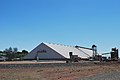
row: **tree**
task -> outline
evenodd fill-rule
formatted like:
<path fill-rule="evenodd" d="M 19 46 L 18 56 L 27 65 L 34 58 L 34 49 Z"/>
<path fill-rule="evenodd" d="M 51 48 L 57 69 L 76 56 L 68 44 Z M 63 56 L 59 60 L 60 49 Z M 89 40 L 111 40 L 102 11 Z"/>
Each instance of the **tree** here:
<path fill-rule="evenodd" d="M 22 50 L 23 55 L 24 54 L 28 54 L 28 51 L 24 50 Z"/>
<path fill-rule="evenodd" d="M 13 48 L 13 52 L 16 53 L 18 52 L 18 49 L 17 48 Z"/>
<path fill-rule="evenodd" d="M 10 52 L 9 51 L 7 48 L 2 52 L 6 53 Z"/>
<path fill-rule="evenodd" d="M 28 54 L 28 51 L 26 50 L 22 50 L 22 52 L 20 52 L 19 53 L 18 48 L 14 48 L 10 47 L 8 48 L 7 48 L 3 51 L 6 55 L 6 56 L 9 61 L 13 60 L 20 59 L 22 60 L 24 56 Z"/>
<path fill-rule="evenodd" d="M 12 48 L 10 46 L 8 50 L 7 48 L 3 51 L 6 53 L 12 53 Z"/>
<path fill-rule="evenodd" d="M 9 61 L 10 59 L 10 61 L 15 58 L 16 55 L 14 54 L 17 53 L 18 49 L 16 48 L 9 47 L 7 50 L 7 48 L 3 51 L 6 53 L 6 57 L 7 57 Z"/>
<path fill-rule="evenodd" d="M 12 46 L 11 48 L 10 46 L 8 50 L 11 54 L 13 51 Z"/>
<path fill-rule="evenodd" d="M 0 53 L 3 53 L 3 51 L 0 51 Z"/>

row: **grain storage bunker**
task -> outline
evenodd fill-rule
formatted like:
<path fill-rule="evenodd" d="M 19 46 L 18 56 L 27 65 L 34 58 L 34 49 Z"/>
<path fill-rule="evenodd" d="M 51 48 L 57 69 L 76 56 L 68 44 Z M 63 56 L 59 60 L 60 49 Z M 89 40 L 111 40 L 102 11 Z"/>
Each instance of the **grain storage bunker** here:
<path fill-rule="evenodd" d="M 44 60 L 63 60 L 70 59 L 70 57 L 69 53 L 71 52 L 74 54 L 72 55 L 77 55 L 79 58 L 84 59 L 88 59 L 93 56 L 93 50 L 90 48 L 80 47 L 72 46 L 68 46 L 59 44 L 47 43 L 42 43 L 35 48 L 27 55 L 23 58 L 26 60 L 37 60 L 35 59 Z"/>

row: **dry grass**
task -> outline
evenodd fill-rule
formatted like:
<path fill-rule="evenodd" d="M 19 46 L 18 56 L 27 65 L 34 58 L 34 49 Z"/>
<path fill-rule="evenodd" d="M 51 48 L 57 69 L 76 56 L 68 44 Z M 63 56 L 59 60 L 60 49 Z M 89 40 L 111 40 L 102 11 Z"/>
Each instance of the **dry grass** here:
<path fill-rule="evenodd" d="M 102 65 L 86 66 L 70 66 L 64 67 L 66 66 L 61 67 L 57 66 L 53 68 L 52 67 L 38 68 L 39 67 L 33 68 L 21 68 L 5 69 L 0 69 L 0 80 L 75 80 L 79 79 L 83 77 L 87 77 L 95 75 L 100 73 L 104 73 L 108 72 L 107 73 L 115 71 L 120 71 L 120 64 L 112 64 L 110 65 Z"/>

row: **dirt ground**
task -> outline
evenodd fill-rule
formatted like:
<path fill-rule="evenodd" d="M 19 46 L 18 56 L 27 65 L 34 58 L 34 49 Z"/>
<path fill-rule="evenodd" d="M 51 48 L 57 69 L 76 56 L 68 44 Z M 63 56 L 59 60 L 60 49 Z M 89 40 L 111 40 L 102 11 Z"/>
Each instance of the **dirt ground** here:
<path fill-rule="evenodd" d="M 93 76 L 99 74 L 105 73 L 116 72 L 120 71 L 120 64 L 116 63 L 115 64 L 103 65 L 83 66 L 63 66 L 47 67 L 41 67 L 25 68 L 1 68 L 0 71 L 0 80 L 76 80 L 81 79 L 85 77 L 88 77 Z"/>

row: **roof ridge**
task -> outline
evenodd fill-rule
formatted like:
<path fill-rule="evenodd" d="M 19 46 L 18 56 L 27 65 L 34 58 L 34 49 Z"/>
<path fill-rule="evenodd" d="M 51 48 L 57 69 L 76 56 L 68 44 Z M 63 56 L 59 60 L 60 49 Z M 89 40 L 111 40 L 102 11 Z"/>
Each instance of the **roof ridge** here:
<path fill-rule="evenodd" d="M 77 48 L 77 44 L 76 46 L 66 45 L 58 43 L 45 42 L 43 42 L 41 43 L 49 44 L 62 46 L 69 47 Z M 83 46 L 78 46 L 79 48 L 92 50 L 92 48 L 82 47 Z"/>
<path fill-rule="evenodd" d="M 56 43 L 44 42 L 42 43 L 48 44 L 57 45 L 69 47 L 74 47 L 76 46 L 67 45 Z"/>

